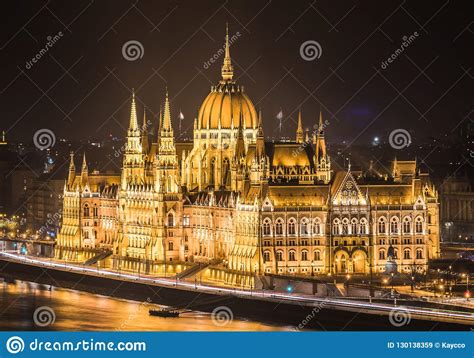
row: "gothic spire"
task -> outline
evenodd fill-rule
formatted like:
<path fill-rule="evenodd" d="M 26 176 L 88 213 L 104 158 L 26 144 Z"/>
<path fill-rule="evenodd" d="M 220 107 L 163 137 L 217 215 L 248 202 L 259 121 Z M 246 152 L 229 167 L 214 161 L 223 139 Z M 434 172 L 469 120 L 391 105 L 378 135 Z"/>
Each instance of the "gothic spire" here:
<path fill-rule="evenodd" d="M 73 184 L 75 177 L 75 170 L 74 157 L 74 153 L 72 150 L 70 153 L 70 159 L 69 168 L 68 179 L 67 183 L 70 188 Z"/>
<path fill-rule="evenodd" d="M 86 185 L 88 185 L 88 167 L 85 152 L 84 152 L 83 156 L 83 160 L 81 174 L 81 186 L 83 187 Z"/>
<path fill-rule="evenodd" d="M 262 114 L 260 109 L 259 113 L 258 122 L 258 127 L 256 143 L 256 148 L 255 155 L 259 158 L 265 155 L 264 135 L 263 131 L 262 122 Z"/>
<path fill-rule="evenodd" d="M 132 91 L 132 96 L 131 111 L 130 118 L 129 131 L 134 131 L 138 130 L 138 125 L 136 109 L 135 97 L 135 93 L 133 89 Z"/>
<path fill-rule="evenodd" d="M 168 90 L 166 90 L 166 95 L 164 109 L 163 123 L 162 130 L 167 131 L 172 131 L 171 119 L 170 108 L 168 93 Z"/>
<path fill-rule="evenodd" d="M 304 139 L 304 135 L 302 121 L 301 114 L 301 110 L 299 110 L 298 117 L 298 124 L 296 134 L 296 142 L 299 143 L 303 143 Z"/>
<path fill-rule="evenodd" d="M 226 81 L 232 81 L 233 75 L 233 67 L 231 62 L 230 51 L 229 35 L 228 30 L 228 24 L 226 24 L 226 34 L 225 51 L 225 55 L 222 67 L 222 72 L 221 70 L 223 80 Z"/>

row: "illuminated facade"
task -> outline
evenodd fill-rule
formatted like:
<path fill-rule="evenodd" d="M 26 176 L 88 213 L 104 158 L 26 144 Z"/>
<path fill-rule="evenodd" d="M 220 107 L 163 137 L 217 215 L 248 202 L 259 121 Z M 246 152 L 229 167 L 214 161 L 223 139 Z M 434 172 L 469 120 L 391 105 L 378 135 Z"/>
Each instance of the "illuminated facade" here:
<path fill-rule="evenodd" d="M 328 122 L 320 115 L 312 133 L 304 132 L 300 112 L 294 142 L 265 142 L 261 116 L 242 87 L 233 80 L 233 69 L 227 35 L 222 77 L 203 102 L 194 121 L 193 143 L 185 145 L 175 144 L 168 94 L 165 101 L 155 142 L 148 137 L 148 123 L 144 115 L 143 125 L 139 126 L 135 101 L 133 96 L 127 140 L 123 150 L 123 165 L 120 178 L 88 174 L 85 158 L 80 176 L 76 174 L 73 158 L 64 192 L 64 217 L 57 248 L 60 256 L 73 256 L 82 250 L 109 249 L 115 262 L 126 263 L 128 269 L 149 271 L 152 266 L 164 262 L 170 264 L 203 262 L 222 269 L 227 283 L 249 282 L 253 277 L 267 273 L 304 275 L 384 272 L 388 258 L 395 260 L 401 272 L 426 271 L 428 259 L 439 257 L 439 230 L 438 195 L 428 176 L 419 172 L 415 161 L 393 161 L 390 173 L 373 177 L 350 170 L 334 172 L 326 145 L 324 129 Z"/>

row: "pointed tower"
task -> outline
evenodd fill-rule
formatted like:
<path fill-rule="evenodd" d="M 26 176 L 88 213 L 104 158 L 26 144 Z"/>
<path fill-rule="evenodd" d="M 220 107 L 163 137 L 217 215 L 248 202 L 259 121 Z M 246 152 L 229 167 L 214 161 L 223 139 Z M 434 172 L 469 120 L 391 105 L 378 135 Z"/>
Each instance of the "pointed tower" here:
<path fill-rule="evenodd" d="M 225 82 L 232 81 L 233 79 L 233 68 L 230 55 L 230 45 L 229 41 L 228 24 L 226 26 L 226 34 L 225 51 L 225 55 L 221 71 L 222 76 L 222 80 Z"/>
<path fill-rule="evenodd" d="M 171 113 L 168 92 L 167 90 L 166 92 L 164 108 L 161 120 L 158 142 L 157 159 L 155 169 L 155 183 L 157 190 L 159 186 L 165 186 L 165 191 L 168 193 L 177 193 L 180 188 L 179 183 L 181 182 L 179 172 L 179 168 L 173 130 L 171 120 Z M 165 182 L 161 182 L 163 177 L 165 178 Z"/>
<path fill-rule="evenodd" d="M 268 159 L 266 155 L 265 150 L 264 136 L 262 122 L 262 116 L 261 111 L 259 113 L 257 135 L 255 153 L 252 162 L 250 170 L 250 179 L 252 185 L 261 185 L 267 183 L 267 177 Z"/>
<path fill-rule="evenodd" d="M 125 145 L 125 150 L 123 158 L 123 164 L 121 182 L 121 186 L 122 190 L 126 190 L 128 185 L 142 183 L 144 180 L 144 166 L 142 140 L 142 134 L 138 124 L 135 97 L 134 91 L 132 94 L 132 99 L 130 117 L 129 126 L 127 134 L 127 139 Z"/>
<path fill-rule="evenodd" d="M 72 151 L 71 150 L 70 155 L 69 171 L 68 173 L 67 186 L 68 190 L 72 191 L 73 189 L 74 182 L 76 175 L 74 160 L 74 152 Z"/>
<path fill-rule="evenodd" d="M 81 172 L 81 189 L 84 189 L 89 186 L 88 169 L 87 161 L 86 160 L 86 156 L 84 152 L 83 159 L 83 160 Z"/>
<path fill-rule="evenodd" d="M 323 123 L 323 118 L 321 110 L 320 112 L 319 121 L 317 129 L 315 130 L 316 134 L 313 138 L 313 142 L 315 143 L 315 155 L 314 160 L 316 168 L 316 172 L 317 180 L 322 181 L 326 183 L 330 181 L 331 178 L 330 159 L 327 153 Z"/>
<path fill-rule="evenodd" d="M 304 139 L 304 134 L 303 127 L 302 123 L 301 110 L 299 110 L 298 117 L 298 122 L 296 134 L 296 142 L 299 143 L 303 143 Z"/>
<path fill-rule="evenodd" d="M 149 140 L 148 135 L 149 133 L 148 128 L 148 124 L 146 116 L 146 107 L 144 107 L 143 120 L 142 129 L 141 127 L 142 136 L 142 140 L 141 138 L 142 144 L 142 150 L 144 155 L 147 155 L 149 151 Z"/>

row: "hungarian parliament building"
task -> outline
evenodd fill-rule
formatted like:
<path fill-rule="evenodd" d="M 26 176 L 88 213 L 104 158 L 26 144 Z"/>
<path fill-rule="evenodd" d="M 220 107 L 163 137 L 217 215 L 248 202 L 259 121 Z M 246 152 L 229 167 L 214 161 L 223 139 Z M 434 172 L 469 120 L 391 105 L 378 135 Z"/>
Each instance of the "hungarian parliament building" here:
<path fill-rule="evenodd" d="M 76 169 L 72 153 L 64 191 L 63 218 L 55 249 L 57 258 L 83 262 L 97 255 L 107 257 L 112 267 L 125 271 L 155 274 L 188 270 L 198 263 L 212 270 L 214 278 L 232 284 L 249 284 L 255 277 L 267 274 L 286 275 L 373 274 L 384 273 L 390 263 L 401 273 L 425 272 L 430 259 L 440 257 L 438 194 L 428 175 L 419 171 L 416 161 L 393 161 L 388 172 L 377 176 L 348 169 L 340 171 L 333 170 L 325 139 L 325 123 L 321 113 L 311 132 L 304 131 L 300 113 L 293 141 L 265 142 L 261 117 L 243 87 L 235 83 L 228 34 L 220 79 L 204 100 L 194 121 L 192 143 L 176 143 L 171 118 L 171 109 L 167 93 L 160 115 L 158 133 L 149 136 L 149 123 L 144 114 L 142 123 L 138 121 L 136 101 L 132 95 L 129 125 L 125 143 L 121 150 L 123 161 L 121 175 L 90 174 L 85 155 L 80 172 Z"/>

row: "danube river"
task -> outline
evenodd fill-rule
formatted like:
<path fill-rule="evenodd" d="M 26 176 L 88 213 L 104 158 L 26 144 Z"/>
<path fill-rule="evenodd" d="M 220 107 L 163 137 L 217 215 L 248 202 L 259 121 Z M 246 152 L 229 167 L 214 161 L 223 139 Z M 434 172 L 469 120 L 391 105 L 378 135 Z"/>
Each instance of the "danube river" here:
<path fill-rule="evenodd" d="M 252 321 L 240 320 L 235 318 L 223 326 L 215 325 L 210 314 L 199 312 L 184 313 L 178 318 L 166 318 L 149 316 L 148 310 L 159 306 L 145 302 L 138 302 L 92 294 L 74 290 L 53 287 L 22 281 L 18 281 L 14 283 L 0 282 L 0 330 L 63 330 L 67 331 L 78 330 L 93 331 L 97 330 L 110 331 L 267 331 L 293 330 L 293 327 L 272 325 Z M 55 317 L 54 323 L 43 328 L 36 325 L 32 317 L 37 307 L 47 306 L 53 310 Z"/>

